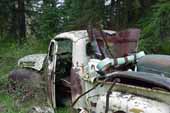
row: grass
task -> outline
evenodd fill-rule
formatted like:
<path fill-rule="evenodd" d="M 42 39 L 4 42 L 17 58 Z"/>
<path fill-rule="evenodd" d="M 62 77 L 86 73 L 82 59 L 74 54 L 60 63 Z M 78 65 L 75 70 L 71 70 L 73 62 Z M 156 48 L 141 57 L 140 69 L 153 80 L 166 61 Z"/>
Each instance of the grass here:
<path fill-rule="evenodd" d="M 15 68 L 16 68 L 17 62 L 18 59 L 26 55 L 37 53 L 46 53 L 48 48 L 48 43 L 50 43 L 46 41 L 42 41 L 34 39 L 29 39 L 29 42 L 25 42 L 24 44 L 20 45 L 19 45 L 14 41 L 1 41 L 0 39 L 0 113 L 27 113 L 28 111 L 28 106 L 30 106 L 29 104 L 23 105 L 22 106 L 18 105 L 16 99 L 16 95 L 12 94 L 10 94 L 9 95 L 7 86 L 8 82 L 8 76 L 9 72 Z M 59 109 L 55 112 L 58 113 L 69 113 L 69 110 L 66 108 L 57 108 Z"/>
<path fill-rule="evenodd" d="M 56 112 L 57 113 L 70 113 L 68 108 L 58 108 Z"/>

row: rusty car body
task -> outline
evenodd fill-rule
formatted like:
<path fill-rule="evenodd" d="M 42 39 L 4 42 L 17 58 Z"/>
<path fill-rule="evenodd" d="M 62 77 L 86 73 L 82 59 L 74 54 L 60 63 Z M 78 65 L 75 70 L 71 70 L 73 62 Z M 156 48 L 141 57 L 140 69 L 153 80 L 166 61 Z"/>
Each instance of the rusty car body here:
<path fill-rule="evenodd" d="M 59 34 L 50 42 L 47 54 L 31 55 L 20 59 L 18 63 L 19 67 L 36 70 L 36 71 L 41 72 L 47 83 L 48 101 L 54 109 L 60 104 L 65 104 L 66 100 L 71 99 L 72 107 L 82 113 L 152 113 L 170 113 L 170 82 L 169 78 L 170 72 L 170 57 L 163 55 L 145 55 L 144 52 L 137 52 L 137 48 L 140 31 L 139 29 L 129 29 L 124 31 L 118 32 L 107 30 L 90 29 L 88 30 L 72 31 Z"/>

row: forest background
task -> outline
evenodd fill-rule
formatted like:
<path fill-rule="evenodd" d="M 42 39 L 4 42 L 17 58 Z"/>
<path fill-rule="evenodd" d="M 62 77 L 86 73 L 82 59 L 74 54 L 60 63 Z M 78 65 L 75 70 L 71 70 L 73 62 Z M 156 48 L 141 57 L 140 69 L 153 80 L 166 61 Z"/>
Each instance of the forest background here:
<path fill-rule="evenodd" d="M 16 67 L 17 60 L 25 55 L 36 53 L 46 53 L 49 41 L 57 34 L 63 32 L 72 30 L 76 30 L 87 29 L 88 25 L 99 26 L 105 29 L 120 31 L 128 28 L 132 28 L 136 27 L 141 29 L 141 35 L 139 45 L 139 49 L 143 50 L 147 53 L 166 54 L 170 54 L 170 0 L 0 0 L 0 112 L 5 110 L 5 113 L 13 113 L 24 112 L 25 108 L 22 110 L 15 107 L 14 96 L 9 94 L 8 93 L 6 86 L 8 82 L 7 78 L 9 71 Z M 67 108 L 57 111 L 60 113 L 68 113 Z"/>

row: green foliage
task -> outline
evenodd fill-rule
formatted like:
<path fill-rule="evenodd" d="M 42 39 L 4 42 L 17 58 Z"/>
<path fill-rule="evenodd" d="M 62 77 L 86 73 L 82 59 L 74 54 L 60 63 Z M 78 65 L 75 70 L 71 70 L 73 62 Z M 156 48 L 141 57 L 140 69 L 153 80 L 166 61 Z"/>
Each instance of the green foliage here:
<path fill-rule="evenodd" d="M 7 79 L 9 72 L 17 66 L 17 60 L 22 57 L 26 55 L 37 53 L 46 53 L 47 51 L 48 46 L 48 42 L 45 42 L 41 40 L 34 39 L 30 39 L 29 42 L 25 42 L 25 43 L 21 45 L 20 46 L 17 42 L 13 41 L 0 40 L 0 85 L 1 87 L 5 87 L 5 84 L 6 86 L 8 81 Z"/>
<path fill-rule="evenodd" d="M 166 39 L 168 40 L 162 41 L 162 42 L 160 46 L 160 52 L 158 53 L 162 54 L 166 54 L 170 55 L 170 40 Z M 169 36 L 169 38 L 170 38 L 170 37 Z"/>
<path fill-rule="evenodd" d="M 143 31 L 142 33 L 142 37 L 140 43 L 140 49 L 143 50 L 144 50 L 149 53 L 163 53 L 170 54 L 169 41 L 170 35 L 169 30 L 170 32 L 170 2 L 162 2 L 162 1 L 158 3 L 152 8 L 152 14 L 149 14 L 148 17 L 142 18 L 140 22 L 140 26 L 141 26 Z"/>
<path fill-rule="evenodd" d="M 25 42 L 24 44 L 20 45 L 18 45 L 18 43 L 14 41 L 4 41 L 0 40 L 0 84 L 4 84 L 4 82 L 7 82 L 7 77 L 9 72 L 13 69 L 14 69 L 17 64 L 17 60 L 22 57 L 26 55 L 37 53 L 46 53 L 47 51 L 48 46 L 48 42 L 41 41 L 36 39 L 30 39 L 29 42 Z"/>
<path fill-rule="evenodd" d="M 11 41 L 1 40 L 0 43 L 0 106 L 3 106 L 4 108 L 4 113 L 25 113 L 28 111 L 28 107 L 29 107 L 31 103 L 36 103 L 34 102 L 30 102 L 30 101 L 22 106 L 21 107 L 17 100 L 15 102 L 16 96 L 20 94 L 20 91 L 16 92 L 17 95 L 13 95 L 8 93 L 8 76 L 9 72 L 15 68 L 16 68 L 17 64 L 17 60 L 22 57 L 29 54 L 40 53 L 46 53 L 47 49 L 48 42 L 44 42 L 39 40 L 34 39 L 30 39 L 30 41 L 28 42 L 23 43 L 25 44 L 19 45 L 15 41 Z"/>
<path fill-rule="evenodd" d="M 16 68 L 18 59 L 26 55 L 37 53 L 46 53 L 47 51 L 48 42 L 46 41 L 29 38 L 31 39 L 23 44 L 19 45 L 18 44 L 18 43 L 14 41 L 0 40 L 0 107 L 3 108 L 3 113 L 27 113 L 29 109 L 33 104 L 35 105 L 39 100 L 34 101 L 39 98 L 35 97 L 35 100 L 31 100 L 25 103 L 21 103 L 18 99 L 18 96 L 22 96 L 23 90 L 17 89 L 17 93 L 16 91 L 15 94 L 12 94 L 8 93 L 8 76 L 9 72 L 15 68 Z M 57 108 L 57 113 L 69 113 L 69 109 L 67 108 L 59 108 L 58 110 Z M 40 92 L 40 91 L 36 89 L 36 92 Z M 39 94 L 41 95 L 40 97 L 44 94 Z M 16 100 L 17 98 L 17 102 Z"/>
<path fill-rule="evenodd" d="M 57 109 L 56 113 L 70 113 L 70 109 L 66 108 L 57 108 Z"/>
<path fill-rule="evenodd" d="M 61 22 L 60 24 L 61 19 L 60 21 L 61 17 L 60 18 L 61 14 L 61 13 L 59 9 L 55 7 L 50 6 L 46 5 L 48 6 L 44 6 L 43 9 L 43 13 L 39 15 L 36 19 L 37 21 L 38 19 L 37 23 L 37 27 L 36 25 L 37 32 L 36 37 L 48 38 L 52 38 L 54 35 L 55 34 L 61 31 L 60 26 Z"/>
<path fill-rule="evenodd" d="M 8 30 L 9 22 L 10 13 L 9 13 L 11 10 L 10 5 L 11 7 L 10 0 L 1 0 L 0 5 L 0 40 L 3 36 L 4 38 L 7 34 L 6 30 L 7 31 Z"/>
<path fill-rule="evenodd" d="M 89 24 L 96 26 L 101 26 L 106 29 L 110 29 L 117 30 L 126 28 L 132 26 L 134 27 L 138 24 L 141 29 L 142 27 L 142 34 L 140 42 L 140 49 L 146 51 L 147 53 L 151 53 L 170 54 L 170 0 L 134 0 L 133 2 L 130 0 L 111 0 L 111 4 L 105 6 L 105 0 L 66 0 L 61 5 L 58 0 L 39 0 L 25 0 L 25 7 L 26 23 L 27 31 L 31 32 L 27 34 L 27 40 L 21 43 L 17 43 L 15 36 L 18 32 L 18 26 L 19 26 L 17 18 L 18 12 L 17 13 L 16 3 L 14 3 L 18 0 L 1 0 L 0 3 L 0 101 L 0 108 L 3 104 L 7 109 L 6 113 L 21 113 L 25 111 L 15 108 L 15 103 L 13 97 L 7 93 L 6 87 L 8 82 L 7 77 L 9 72 L 17 65 L 17 61 L 19 58 L 29 54 L 40 53 L 46 53 L 49 39 L 60 32 L 75 30 L 86 29 Z M 57 109 L 57 113 L 68 113 L 70 109 L 61 108 Z M 34 39 L 29 37 L 36 37 Z"/>
<path fill-rule="evenodd" d="M 67 21 L 69 21 L 66 26 L 66 23 L 64 27 L 69 30 L 72 29 L 87 29 L 87 27 L 90 23 L 92 25 L 103 24 L 104 20 L 104 11 L 105 9 L 104 4 L 104 0 L 85 0 L 87 1 L 81 0 L 65 0 L 65 4 L 64 8 L 66 15 Z"/>
<path fill-rule="evenodd" d="M 15 103 L 16 104 L 14 101 L 12 96 L 8 95 L 5 93 L 0 93 L 0 101 L 1 99 L 0 103 L 1 109 L 3 107 L 2 113 L 26 113 L 26 110 L 24 108 L 20 108 L 16 107 Z"/>
<path fill-rule="evenodd" d="M 28 40 L 30 41 L 26 41 L 22 44 L 20 46 L 17 42 L 13 41 L 0 41 L 0 47 L 1 45 L 0 52 L 0 57 L 5 58 L 12 58 L 17 59 L 28 54 L 39 53 L 46 53 L 47 51 L 48 46 L 48 42 L 44 42 L 43 40 L 33 39 Z"/>

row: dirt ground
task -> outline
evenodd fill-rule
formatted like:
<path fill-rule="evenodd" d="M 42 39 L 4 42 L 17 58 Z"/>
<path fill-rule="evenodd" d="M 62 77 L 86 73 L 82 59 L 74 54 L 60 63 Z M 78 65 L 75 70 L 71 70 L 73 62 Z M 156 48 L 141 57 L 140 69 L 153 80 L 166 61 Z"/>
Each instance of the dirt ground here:
<path fill-rule="evenodd" d="M 0 104 L 0 113 L 3 113 L 5 111 L 5 107 L 4 106 Z"/>

